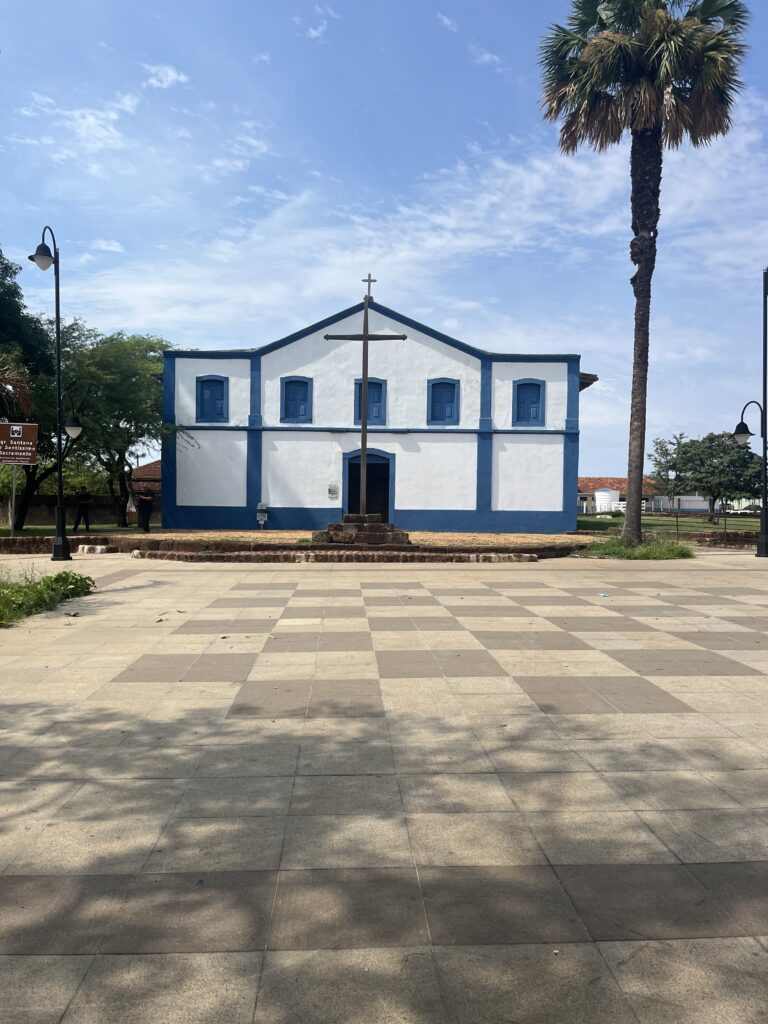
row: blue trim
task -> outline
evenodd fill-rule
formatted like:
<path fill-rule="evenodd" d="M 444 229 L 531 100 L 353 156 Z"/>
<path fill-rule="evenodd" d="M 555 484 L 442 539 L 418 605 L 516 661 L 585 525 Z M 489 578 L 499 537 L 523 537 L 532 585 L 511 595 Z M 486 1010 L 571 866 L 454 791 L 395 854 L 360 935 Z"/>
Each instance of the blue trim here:
<path fill-rule="evenodd" d="M 546 383 L 543 379 L 527 378 L 513 380 L 512 421 L 513 426 L 528 426 L 532 427 L 545 426 L 546 420 Z M 534 419 L 528 419 L 520 418 L 518 394 L 520 386 L 531 384 L 538 386 L 539 392 L 538 416 Z"/>
<path fill-rule="evenodd" d="M 556 534 L 572 531 L 575 527 L 575 513 L 544 511 L 501 511 L 479 512 L 471 510 L 395 510 L 393 523 L 398 528 L 413 531 L 445 532 L 536 533 Z M 177 529 L 202 530 L 254 530 L 254 516 L 251 509 L 208 506 L 186 506 L 177 508 L 172 524 L 165 524 Z M 339 521 L 343 510 L 339 507 L 311 508 L 289 507 L 270 507 L 268 524 L 270 529 L 287 530 L 313 530 L 325 528 L 329 522 Z"/>
<path fill-rule="evenodd" d="M 563 437 L 563 513 L 569 525 L 565 528 L 570 531 L 577 529 L 578 497 L 579 434 L 568 434 Z"/>
<path fill-rule="evenodd" d="M 227 423 L 229 419 L 229 377 L 212 374 L 196 376 L 196 423 Z M 205 416 L 203 405 L 203 387 L 208 381 L 222 384 L 222 411 L 220 415 Z"/>
<path fill-rule="evenodd" d="M 460 421 L 460 399 L 461 395 L 460 380 L 452 378 L 443 377 L 427 380 L 427 403 L 426 420 L 428 425 L 458 425 Z M 433 386 L 437 384 L 454 384 L 454 412 L 452 418 L 443 420 L 433 419 L 432 414 L 432 408 Z"/>
<path fill-rule="evenodd" d="M 490 431 L 493 427 L 493 402 L 492 385 L 493 381 L 492 362 L 491 358 L 483 358 L 481 365 L 481 382 L 480 405 L 480 414 L 479 427 L 480 431 Z"/>
<path fill-rule="evenodd" d="M 395 493 L 396 459 L 395 454 L 376 449 L 368 448 L 368 463 L 389 463 L 389 507 L 388 522 L 393 523 L 395 514 Z M 342 513 L 348 513 L 348 468 L 350 463 L 361 461 L 361 449 L 356 451 L 345 452 L 343 458 L 342 497 Z"/>
<path fill-rule="evenodd" d="M 493 402 L 492 385 L 493 381 L 492 362 L 489 358 L 483 358 L 481 365 L 481 380 L 479 432 L 477 438 L 477 478 L 476 507 L 479 512 L 490 512 L 492 507 L 493 461 L 493 422 L 492 418 Z"/>
<path fill-rule="evenodd" d="M 311 423 L 313 414 L 313 383 L 312 378 L 294 375 L 282 377 L 280 381 L 280 418 L 282 423 Z M 298 415 L 294 417 L 288 417 L 286 413 L 286 394 L 287 384 L 296 382 L 301 382 L 307 384 L 306 401 L 307 412 L 305 416 Z"/>
<path fill-rule="evenodd" d="M 164 527 L 175 526 L 177 474 L 177 459 L 176 455 L 177 437 L 176 429 L 172 429 L 163 435 L 161 450 L 161 514 Z M 166 352 L 164 356 L 162 388 L 162 409 L 163 421 L 166 428 L 174 426 L 175 420 L 175 360 L 172 353 Z"/>
<path fill-rule="evenodd" d="M 382 395 L 380 409 L 381 407 L 381 414 L 379 418 L 374 419 L 371 415 L 370 390 L 369 393 L 368 426 L 382 426 L 386 425 L 387 415 L 387 382 L 385 379 L 369 376 L 369 388 L 371 383 L 376 383 L 381 384 Z M 354 420 L 355 424 L 361 424 L 362 378 L 357 378 L 354 384 Z"/>
<path fill-rule="evenodd" d="M 179 430 L 198 431 L 215 430 L 236 431 L 241 430 L 292 431 L 338 433 L 354 433 L 359 435 L 359 429 L 355 427 L 321 426 L 297 424 L 281 424 L 254 426 L 241 424 L 237 425 L 225 424 L 220 425 L 190 424 L 177 426 Z M 409 428 L 381 427 L 375 426 L 371 433 L 392 434 L 425 434 L 438 433 L 442 434 L 475 435 L 482 432 L 475 428 L 461 428 L 421 427 Z M 560 435 L 577 432 L 572 430 L 541 428 L 528 429 L 522 428 L 495 428 L 489 432 L 495 434 L 531 435 Z"/>
<path fill-rule="evenodd" d="M 250 360 L 250 410 L 248 422 L 249 426 L 260 427 L 262 423 L 261 400 L 261 355 L 251 355 Z"/>
<path fill-rule="evenodd" d="M 580 405 L 580 359 L 578 358 L 574 361 L 569 362 L 568 367 L 567 392 L 567 405 L 565 427 L 567 431 L 579 431 Z"/>

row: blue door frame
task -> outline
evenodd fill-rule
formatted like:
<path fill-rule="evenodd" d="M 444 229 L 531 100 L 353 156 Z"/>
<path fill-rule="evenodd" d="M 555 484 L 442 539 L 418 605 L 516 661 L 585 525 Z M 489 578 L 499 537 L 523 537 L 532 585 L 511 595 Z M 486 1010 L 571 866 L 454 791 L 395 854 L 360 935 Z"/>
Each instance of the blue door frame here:
<path fill-rule="evenodd" d="M 394 454 L 375 449 L 368 449 L 368 464 L 389 464 L 389 513 L 388 518 L 390 523 L 394 523 L 395 505 L 395 474 L 396 458 Z M 359 464 L 361 460 L 361 450 L 343 453 L 342 509 L 345 514 L 349 512 L 349 463 Z"/>

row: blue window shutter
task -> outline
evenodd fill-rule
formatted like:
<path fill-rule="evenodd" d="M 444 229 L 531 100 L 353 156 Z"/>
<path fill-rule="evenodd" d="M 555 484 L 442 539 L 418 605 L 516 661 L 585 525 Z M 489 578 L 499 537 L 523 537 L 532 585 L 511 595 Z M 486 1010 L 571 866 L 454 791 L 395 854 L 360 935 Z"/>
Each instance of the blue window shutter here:
<path fill-rule="evenodd" d="M 523 383 L 518 386 L 517 393 L 517 421 L 521 423 L 539 423 L 541 418 L 541 385 L 534 383 Z"/>
<path fill-rule="evenodd" d="M 196 419 L 201 422 L 226 422 L 228 418 L 228 379 L 213 377 L 197 378 L 197 400 Z"/>
<path fill-rule="evenodd" d="M 282 384 L 282 402 L 281 419 L 286 422 L 310 422 L 312 417 L 311 408 L 311 384 L 309 380 L 284 378 Z"/>
<path fill-rule="evenodd" d="M 384 424 L 386 420 L 385 395 L 385 383 L 381 381 L 369 380 L 368 391 L 368 424 Z M 354 419 L 356 423 L 360 423 L 362 419 L 362 382 L 358 380 L 355 384 L 354 395 Z"/>
<path fill-rule="evenodd" d="M 431 391 L 431 401 L 430 418 L 432 422 L 449 424 L 457 422 L 457 386 L 455 382 L 437 381 L 432 384 Z"/>

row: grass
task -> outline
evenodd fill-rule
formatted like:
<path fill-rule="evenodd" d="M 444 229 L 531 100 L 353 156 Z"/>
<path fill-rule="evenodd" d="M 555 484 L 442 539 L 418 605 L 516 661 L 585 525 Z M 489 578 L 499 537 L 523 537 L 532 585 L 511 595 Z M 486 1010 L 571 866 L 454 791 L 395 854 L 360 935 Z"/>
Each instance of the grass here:
<path fill-rule="evenodd" d="M 6 626 L 25 617 L 53 609 L 63 602 L 73 598 L 84 596 L 91 592 L 96 586 L 92 578 L 69 571 L 64 571 L 48 576 L 38 577 L 30 573 L 16 579 L 0 575 L 0 626 Z"/>
<path fill-rule="evenodd" d="M 725 517 L 721 516 L 717 522 L 709 522 L 704 514 L 699 516 L 681 516 L 679 523 L 680 533 L 723 533 L 725 529 L 724 522 Z M 594 532 L 620 531 L 624 524 L 624 517 L 605 519 L 599 519 L 593 516 L 578 516 L 578 529 Z M 645 515 L 641 518 L 643 532 L 672 534 L 676 534 L 676 523 L 674 515 L 657 516 Z M 727 516 L 727 534 L 759 531 L 759 519 L 755 517 Z"/>
<path fill-rule="evenodd" d="M 695 556 L 692 546 L 662 537 L 656 537 L 637 546 L 633 546 L 622 537 L 612 537 L 602 542 L 594 544 L 579 555 L 579 557 L 632 560 L 660 560 L 689 559 Z"/>

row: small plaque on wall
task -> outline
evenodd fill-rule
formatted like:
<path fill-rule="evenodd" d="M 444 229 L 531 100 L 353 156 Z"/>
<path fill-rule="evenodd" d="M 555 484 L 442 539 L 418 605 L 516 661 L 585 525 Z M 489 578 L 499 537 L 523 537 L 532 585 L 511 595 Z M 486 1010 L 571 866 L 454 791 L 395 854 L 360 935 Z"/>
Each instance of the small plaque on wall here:
<path fill-rule="evenodd" d="M 339 499 L 339 486 L 333 483 L 328 485 L 328 495 L 329 499 Z"/>

